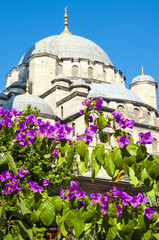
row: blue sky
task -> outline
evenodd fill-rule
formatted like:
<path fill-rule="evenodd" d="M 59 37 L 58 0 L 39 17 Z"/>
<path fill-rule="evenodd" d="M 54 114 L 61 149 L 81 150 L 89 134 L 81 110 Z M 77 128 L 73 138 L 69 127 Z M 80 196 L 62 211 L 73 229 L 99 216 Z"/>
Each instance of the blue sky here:
<path fill-rule="evenodd" d="M 69 31 L 73 34 L 81 36 L 91 40 L 97 44 L 107 53 L 113 64 L 117 69 L 121 70 L 126 77 L 126 86 L 128 87 L 134 77 L 141 74 L 141 67 L 144 66 L 144 73 L 152 76 L 156 81 L 159 84 L 159 33 L 159 0 L 101 0 L 97 1 L 93 0 L 26 0 L 6 0 L 1 2 L 0 13 L 0 48 L 1 52 L 0 69 L 0 90 L 4 90 L 5 86 L 5 75 L 14 67 L 16 67 L 23 54 L 36 42 L 49 36 L 59 34 L 63 31 L 64 15 L 64 9 L 67 4 L 68 8 L 68 15 Z M 157 94 L 159 98 L 159 91 L 157 88 Z"/>

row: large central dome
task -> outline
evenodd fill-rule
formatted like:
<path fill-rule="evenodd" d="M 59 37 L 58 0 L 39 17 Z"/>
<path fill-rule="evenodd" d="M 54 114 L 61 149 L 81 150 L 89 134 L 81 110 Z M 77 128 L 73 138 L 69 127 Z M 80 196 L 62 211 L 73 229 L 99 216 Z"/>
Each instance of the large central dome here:
<path fill-rule="evenodd" d="M 113 65 L 106 53 L 96 44 L 93 42 L 85 38 L 74 35 L 54 35 L 56 36 L 51 36 L 42 40 L 41 40 L 31 47 L 24 55 L 20 61 L 19 64 L 20 65 L 24 63 L 28 63 L 28 60 L 32 55 L 40 53 L 48 53 L 54 55 L 56 55 L 59 59 L 62 58 L 67 58 L 80 59 L 78 58 L 88 59 L 92 61 L 98 61 L 103 63 L 106 65 Z"/>

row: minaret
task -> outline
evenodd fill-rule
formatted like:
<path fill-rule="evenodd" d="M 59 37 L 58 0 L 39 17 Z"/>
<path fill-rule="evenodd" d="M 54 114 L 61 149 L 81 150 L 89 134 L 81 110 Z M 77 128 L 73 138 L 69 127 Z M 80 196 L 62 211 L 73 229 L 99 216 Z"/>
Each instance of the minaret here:
<path fill-rule="evenodd" d="M 137 95 L 137 96 L 143 100 L 143 102 L 151 106 L 156 109 L 157 109 L 157 105 L 156 92 L 157 84 L 154 79 L 150 76 L 149 75 L 145 75 L 144 73 L 143 66 L 141 69 L 141 75 L 138 76 L 133 79 L 130 85 L 131 91 Z"/>
<path fill-rule="evenodd" d="M 68 27 L 67 17 L 68 19 L 67 12 L 67 7 L 66 5 L 64 19 L 65 19 L 64 26 L 65 26 L 64 31 L 60 34 L 63 35 L 71 35 L 71 34 L 68 30 L 67 25 Z"/>

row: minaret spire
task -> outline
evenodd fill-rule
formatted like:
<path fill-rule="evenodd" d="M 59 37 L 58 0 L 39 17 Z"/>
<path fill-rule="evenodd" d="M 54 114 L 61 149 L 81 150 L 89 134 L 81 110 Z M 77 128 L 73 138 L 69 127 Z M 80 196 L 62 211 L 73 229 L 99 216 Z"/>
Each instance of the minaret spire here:
<path fill-rule="evenodd" d="M 144 75 L 143 65 L 142 68 L 142 75 Z"/>
<path fill-rule="evenodd" d="M 63 32 L 62 31 L 61 35 L 67 35 L 71 34 L 68 30 L 67 25 L 68 27 L 67 17 L 68 19 L 67 10 L 67 5 L 65 8 L 65 13 L 64 17 L 65 21 L 64 24 L 65 28 Z"/>

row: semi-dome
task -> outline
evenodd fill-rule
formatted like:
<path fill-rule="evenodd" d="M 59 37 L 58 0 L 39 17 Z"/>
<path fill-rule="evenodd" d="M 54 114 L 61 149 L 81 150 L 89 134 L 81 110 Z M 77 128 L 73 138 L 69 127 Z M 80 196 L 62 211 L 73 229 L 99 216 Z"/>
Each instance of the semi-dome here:
<path fill-rule="evenodd" d="M 96 98 L 101 97 L 113 100 L 120 100 L 133 101 L 141 103 L 143 103 L 143 101 L 137 96 L 132 92 L 130 90 L 120 86 L 112 84 L 105 83 L 103 84 L 90 84 L 91 90 L 89 92 L 88 98 L 92 98 L 92 97 Z"/>
<path fill-rule="evenodd" d="M 39 111 L 40 109 L 40 113 L 52 115 L 54 114 L 52 109 L 51 108 L 46 101 L 37 96 L 29 94 L 20 94 L 22 95 L 13 96 L 3 105 L 3 109 L 7 109 L 12 110 L 14 108 L 21 111 L 25 110 L 27 107 L 27 105 L 31 105 L 34 109 L 35 106 Z"/>
<path fill-rule="evenodd" d="M 138 82 L 145 82 L 146 81 L 155 83 L 154 77 L 153 79 L 152 77 L 148 75 L 142 75 L 144 74 L 140 75 L 136 77 L 132 80 L 131 84 Z"/>
<path fill-rule="evenodd" d="M 98 61 L 103 63 L 106 65 L 113 65 L 106 53 L 96 44 L 93 42 L 85 38 L 79 36 L 66 34 L 67 35 L 59 35 L 51 36 L 39 41 L 32 46 L 23 56 L 20 61 L 19 64 L 20 65 L 24 63 L 28 63 L 28 59 L 35 54 L 46 53 L 53 55 L 56 55 L 59 59 L 63 58 L 67 58 L 80 59 L 78 58 L 88 59 L 92 61 Z"/>
<path fill-rule="evenodd" d="M 4 93 L 1 91 L 0 92 L 0 99 L 4 100 L 8 100 L 8 96 Z"/>
<path fill-rule="evenodd" d="M 27 86 L 23 83 L 19 81 L 16 81 L 9 86 L 9 87 L 14 88 L 20 88 L 25 89 L 26 87 Z"/>

